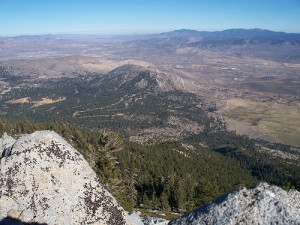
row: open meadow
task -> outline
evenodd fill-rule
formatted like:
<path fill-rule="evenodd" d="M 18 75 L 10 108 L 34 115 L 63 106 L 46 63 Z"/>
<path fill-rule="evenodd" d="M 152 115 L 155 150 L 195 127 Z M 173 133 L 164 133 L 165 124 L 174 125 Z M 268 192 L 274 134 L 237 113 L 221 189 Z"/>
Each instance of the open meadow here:
<path fill-rule="evenodd" d="M 300 140 L 299 136 L 300 132 L 300 121 L 299 119 L 300 105 L 289 106 L 267 102 L 256 102 L 248 100 L 234 98 L 227 101 L 226 113 L 225 114 L 226 121 L 230 130 L 236 130 L 237 133 L 241 134 L 245 134 L 255 138 L 256 137 L 267 139 L 272 141 L 279 142 L 296 146 L 300 146 Z"/>

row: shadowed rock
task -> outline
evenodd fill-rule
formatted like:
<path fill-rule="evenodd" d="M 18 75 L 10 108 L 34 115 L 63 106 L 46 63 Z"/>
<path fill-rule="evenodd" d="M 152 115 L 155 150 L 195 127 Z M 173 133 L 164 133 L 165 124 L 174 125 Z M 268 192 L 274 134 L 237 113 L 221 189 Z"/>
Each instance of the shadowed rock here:
<path fill-rule="evenodd" d="M 35 222 L 29 223 L 21 221 L 21 220 L 9 217 L 7 217 L 1 220 L 0 221 L 0 225 L 48 225 L 45 223 L 39 223 Z"/>

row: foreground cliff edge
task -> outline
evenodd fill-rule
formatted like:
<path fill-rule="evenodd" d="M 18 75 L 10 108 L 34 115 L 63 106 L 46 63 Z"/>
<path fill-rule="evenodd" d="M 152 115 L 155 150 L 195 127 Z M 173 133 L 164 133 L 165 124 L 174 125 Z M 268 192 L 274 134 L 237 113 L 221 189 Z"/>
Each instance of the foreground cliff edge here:
<path fill-rule="evenodd" d="M 2 154 L 0 163 L 0 222 L 4 221 L 8 218 L 13 218 L 23 222 L 31 223 L 34 222 L 43 224 L 111 224 L 118 225 L 129 224 L 126 213 L 119 205 L 114 198 L 102 185 L 94 172 L 81 154 L 56 133 L 52 131 L 38 131 L 28 135 L 24 135 L 16 141 L 5 134 L 0 140 L 0 150 Z"/>
<path fill-rule="evenodd" d="M 219 224 L 249 224 L 253 225 L 266 224 L 279 224 L 300 225 L 300 192 L 294 190 L 286 191 L 278 187 L 270 185 L 266 183 L 262 183 L 251 189 L 242 188 L 227 195 L 221 196 L 210 203 L 196 209 L 169 223 L 169 225 L 196 225 Z"/>

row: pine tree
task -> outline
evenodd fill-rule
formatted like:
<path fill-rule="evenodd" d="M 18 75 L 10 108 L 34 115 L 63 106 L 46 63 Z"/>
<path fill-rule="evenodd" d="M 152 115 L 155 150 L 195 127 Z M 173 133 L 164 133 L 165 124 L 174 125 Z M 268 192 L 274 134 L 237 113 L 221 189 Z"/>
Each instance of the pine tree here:
<path fill-rule="evenodd" d="M 217 186 L 207 180 L 203 178 L 201 179 L 200 179 L 198 184 L 195 189 L 195 197 L 196 205 L 199 206 L 200 206 L 207 203 L 211 200 L 218 196 L 220 193 Z"/>
<path fill-rule="evenodd" d="M 150 209 L 152 207 L 152 203 L 149 198 L 147 194 L 145 192 L 143 195 L 143 207 L 147 209 Z"/>
<path fill-rule="evenodd" d="M 127 194 L 128 203 L 131 207 L 132 208 L 136 205 L 137 201 L 137 190 L 135 188 L 135 184 L 136 182 L 134 178 L 128 178 L 126 182 L 126 186 Z"/>
<path fill-rule="evenodd" d="M 176 207 L 176 208 L 179 212 L 180 210 L 185 208 L 185 194 L 183 185 L 181 180 L 177 178 L 174 190 L 174 195 Z"/>
<path fill-rule="evenodd" d="M 153 209 L 159 209 L 160 202 L 156 195 L 155 191 L 152 192 L 151 200 L 151 204 L 152 202 L 151 207 Z"/>
<path fill-rule="evenodd" d="M 113 132 L 108 132 L 104 131 L 100 136 L 98 142 L 101 151 L 108 152 L 112 153 L 113 152 L 119 151 L 123 149 L 123 145 L 124 139 L 119 135 Z"/>
<path fill-rule="evenodd" d="M 161 210 L 165 212 L 166 212 L 170 211 L 170 207 L 168 199 L 168 194 L 164 191 L 163 191 L 160 197 L 161 206 Z"/>
<path fill-rule="evenodd" d="M 195 187 L 195 182 L 190 174 L 188 174 L 186 180 L 185 185 L 186 201 L 186 209 L 189 211 L 194 208 L 195 205 L 194 204 Z"/>

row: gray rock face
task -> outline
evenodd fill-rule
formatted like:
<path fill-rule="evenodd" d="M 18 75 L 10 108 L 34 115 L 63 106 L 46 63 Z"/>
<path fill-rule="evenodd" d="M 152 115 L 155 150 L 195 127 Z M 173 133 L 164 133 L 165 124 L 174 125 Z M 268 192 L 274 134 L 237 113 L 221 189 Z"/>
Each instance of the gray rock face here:
<path fill-rule="evenodd" d="M 32 134 L 23 136 L 14 143 L 11 138 L 4 136 L 0 141 L 1 152 L 5 152 L 4 149 L 10 148 L 9 154 L 2 154 L 0 164 L 0 220 L 7 217 L 19 219 L 24 222 L 34 222 L 52 224 L 124 224 L 128 224 L 126 214 L 109 192 L 100 183 L 95 173 L 81 155 L 70 145 L 66 141 L 53 131 L 39 131 Z"/>
<path fill-rule="evenodd" d="M 194 210 L 169 223 L 171 225 L 191 225 L 226 224 L 230 225 L 237 224 L 249 224 L 253 225 L 264 224 L 279 224 L 300 225 L 300 192 L 293 190 L 287 192 L 278 187 L 269 185 L 265 183 L 262 183 L 255 188 L 251 189 L 244 188 L 228 195 L 216 199 L 216 200 L 209 204 Z"/>

